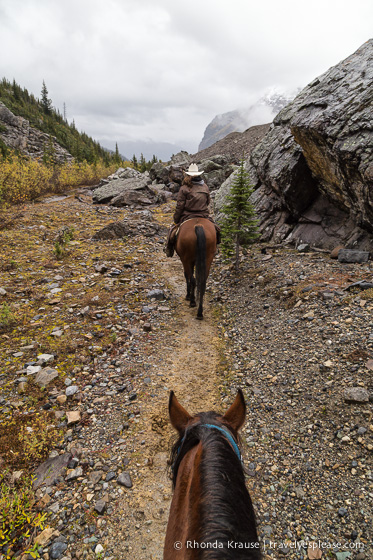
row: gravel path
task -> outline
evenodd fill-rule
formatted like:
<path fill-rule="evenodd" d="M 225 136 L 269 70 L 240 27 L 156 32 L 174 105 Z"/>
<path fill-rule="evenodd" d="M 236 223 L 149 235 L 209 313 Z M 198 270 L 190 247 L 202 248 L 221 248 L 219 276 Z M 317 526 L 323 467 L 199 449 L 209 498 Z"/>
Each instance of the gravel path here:
<path fill-rule="evenodd" d="M 172 433 L 168 418 L 168 399 L 171 388 L 189 411 L 193 411 L 215 409 L 220 400 L 216 379 L 218 356 L 217 348 L 216 327 L 209 305 L 206 306 L 204 322 L 196 321 L 196 309 L 190 309 L 185 301 L 185 287 L 180 261 L 167 259 L 161 254 L 157 263 L 157 277 L 164 277 L 167 281 L 171 300 L 174 304 L 173 311 L 169 318 L 167 337 L 154 348 L 154 364 L 150 395 L 142 400 L 138 426 L 139 430 L 131 430 L 128 435 L 134 448 L 140 450 L 139 461 L 132 468 L 135 472 L 135 485 L 118 506 L 123 513 L 111 531 L 108 540 L 114 558 L 127 558 L 126 553 L 135 560 L 161 560 L 163 556 L 163 542 L 166 530 L 171 494 L 171 484 L 168 474 L 168 457 L 169 443 Z M 117 536 L 118 532 L 125 536 L 126 541 L 124 545 L 118 544 Z"/>

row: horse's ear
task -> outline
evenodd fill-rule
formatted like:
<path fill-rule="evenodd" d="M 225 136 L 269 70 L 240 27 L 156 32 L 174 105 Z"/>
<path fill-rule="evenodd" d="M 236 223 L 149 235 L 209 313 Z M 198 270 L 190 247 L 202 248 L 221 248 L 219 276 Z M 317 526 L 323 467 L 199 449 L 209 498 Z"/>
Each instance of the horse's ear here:
<path fill-rule="evenodd" d="M 237 393 L 236 397 L 233 403 L 223 417 L 223 420 L 229 424 L 235 431 L 238 431 L 244 423 L 245 419 L 246 410 L 246 406 L 242 390 L 240 388 Z"/>
<path fill-rule="evenodd" d="M 181 406 L 176 397 L 173 391 L 171 390 L 169 400 L 169 414 L 172 426 L 180 433 L 184 430 L 186 425 L 192 418 L 186 410 Z"/>

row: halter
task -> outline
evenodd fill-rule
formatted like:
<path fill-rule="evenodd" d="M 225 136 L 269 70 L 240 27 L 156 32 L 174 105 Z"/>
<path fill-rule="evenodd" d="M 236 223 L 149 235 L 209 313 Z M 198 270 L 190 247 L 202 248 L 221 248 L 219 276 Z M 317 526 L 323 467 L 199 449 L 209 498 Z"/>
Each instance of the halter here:
<path fill-rule="evenodd" d="M 224 435 L 232 447 L 240 462 L 242 462 L 242 457 L 238 446 L 235 440 L 229 431 L 229 430 L 220 426 L 212 424 L 199 424 L 199 426 L 218 430 L 219 431 Z M 178 456 L 180 452 L 187 434 L 188 433 L 185 433 L 183 438 L 177 451 L 177 455 L 176 458 Z"/>

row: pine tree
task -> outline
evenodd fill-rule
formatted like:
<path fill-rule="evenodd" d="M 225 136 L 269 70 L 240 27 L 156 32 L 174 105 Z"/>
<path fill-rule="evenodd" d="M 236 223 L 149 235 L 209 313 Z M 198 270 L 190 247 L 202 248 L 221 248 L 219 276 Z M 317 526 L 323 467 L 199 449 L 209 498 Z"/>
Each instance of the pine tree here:
<path fill-rule="evenodd" d="M 141 153 L 139 163 L 139 168 L 140 172 L 144 173 L 147 169 L 147 164 L 144 156 L 143 153 Z"/>
<path fill-rule="evenodd" d="M 52 103 L 51 99 L 48 98 L 48 91 L 44 80 L 43 79 L 43 84 L 41 92 L 41 105 L 43 109 L 46 114 L 51 114 L 52 110 Z"/>
<path fill-rule="evenodd" d="M 246 247 L 258 237 L 257 225 L 258 221 L 255 216 L 255 211 L 249 199 L 253 191 L 250 181 L 249 175 L 246 171 L 244 165 L 244 159 L 242 159 L 231 188 L 230 194 L 227 198 L 227 203 L 222 210 L 224 217 L 221 226 L 222 241 L 221 246 L 223 257 L 227 260 L 235 259 L 235 268 L 237 272 L 239 268 L 239 252 L 240 246 Z"/>
<path fill-rule="evenodd" d="M 132 160 L 131 160 L 133 168 L 136 170 L 138 170 L 138 161 L 135 154 L 134 153 Z"/>
<path fill-rule="evenodd" d="M 115 148 L 115 153 L 113 159 L 115 163 L 119 165 L 121 163 L 122 159 L 119 152 L 118 146 L 117 142 Z"/>

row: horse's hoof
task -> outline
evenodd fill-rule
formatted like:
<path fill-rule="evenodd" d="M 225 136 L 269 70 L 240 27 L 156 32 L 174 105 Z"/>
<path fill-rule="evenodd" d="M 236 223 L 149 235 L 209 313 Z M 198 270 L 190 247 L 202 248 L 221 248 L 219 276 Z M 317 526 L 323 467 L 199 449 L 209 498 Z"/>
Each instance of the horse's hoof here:
<path fill-rule="evenodd" d="M 203 320 L 203 315 L 200 316 L 198 315 L 196 316 L 197 320 Z"/>
<path fill-rule="evenodd" d="M 196 302 L 191 301 L 190 303 L 190 307 L 196 307 Z"/>

